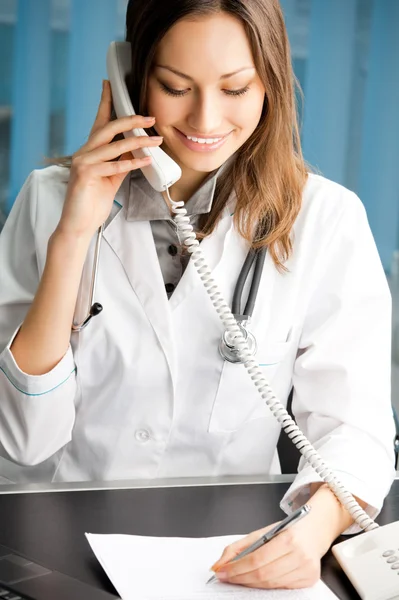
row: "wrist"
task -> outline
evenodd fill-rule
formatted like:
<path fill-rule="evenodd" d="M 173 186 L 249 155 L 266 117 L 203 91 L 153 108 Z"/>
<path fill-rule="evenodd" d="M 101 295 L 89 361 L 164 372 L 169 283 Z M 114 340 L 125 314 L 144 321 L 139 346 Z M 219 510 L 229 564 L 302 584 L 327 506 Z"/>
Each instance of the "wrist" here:
<path fill-rule="evenodd" d="M 329 534 L 331 538 L 331 542 L 350 526 L 354 521 L 347 509 L 343 506 L 335 495 L 326 483 L 312 483 L 310 491 L 311 496 L 307 503 L 312 506 L 312 513 L 317 513 L 324 522 L 323 526 Z M 362 508 L 366 507 L 367 503 L 355 497 L 355 498 Z"/>

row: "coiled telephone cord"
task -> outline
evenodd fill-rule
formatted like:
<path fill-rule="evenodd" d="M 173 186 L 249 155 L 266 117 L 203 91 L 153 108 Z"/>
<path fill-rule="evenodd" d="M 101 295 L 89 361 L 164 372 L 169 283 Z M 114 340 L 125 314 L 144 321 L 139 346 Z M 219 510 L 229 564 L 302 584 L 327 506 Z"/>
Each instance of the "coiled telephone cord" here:
<path fill-rule="evenodd" d="M 234 336 L 235 345 L 246 369 L 266 404 L 285 432 L 306 460 L 329 487 L 354 520 L 363 530 L 368 531 L 380 527 L 366 513 L 351 494 L 338 479 L 305 436 L 275 395 L 259 367 L 251 355 L 247 344 L 229 307 L 222 296 L 207 264 L 184 206 L 184 202 L 174 202 L 171 197 L 167 188 L 166 194 L 170 203 L 178 230 L 192 258 L 193 263 L 218 314 L 226 330 Z"/>

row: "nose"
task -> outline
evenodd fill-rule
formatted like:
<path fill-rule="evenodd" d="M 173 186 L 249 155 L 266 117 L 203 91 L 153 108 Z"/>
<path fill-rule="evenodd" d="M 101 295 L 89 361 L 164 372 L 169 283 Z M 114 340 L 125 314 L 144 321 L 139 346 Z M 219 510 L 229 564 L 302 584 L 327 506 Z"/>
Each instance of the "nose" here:
<path fill-rule="evenodd" d="M 222 108 L 216 97 L 211 93 L 201 93 L 194 100 L 187 120 L 189 127 L 199 133 L 209 135 L 213 133 L 220 133 L 223 120 Z"/>

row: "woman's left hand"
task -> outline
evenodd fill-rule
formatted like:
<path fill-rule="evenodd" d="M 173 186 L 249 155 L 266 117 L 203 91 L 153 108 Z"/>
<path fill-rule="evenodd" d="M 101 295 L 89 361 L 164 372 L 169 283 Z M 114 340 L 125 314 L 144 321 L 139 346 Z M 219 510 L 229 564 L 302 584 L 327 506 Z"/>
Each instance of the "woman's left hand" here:
<path fill-rule="evenodd" d="M 320 577 L 322 556 L 327 552 L 335 538 L 351 524 L 352 520 L 329 490 L 322 486 L 307 503 L 313 507 L 310 513 L 297 523 L 279 534 L 256 551 L 234 562 L 230 562 L 237 554 L 260 538 L 263 534 L 276 525 L 277 523 L 256 531 L 226 547 L 221 557 L 211 568 L 220 581 L 257 588 L 270 589 L 286 588 L 291 589 L 310 587 L 316 583 Z"/>

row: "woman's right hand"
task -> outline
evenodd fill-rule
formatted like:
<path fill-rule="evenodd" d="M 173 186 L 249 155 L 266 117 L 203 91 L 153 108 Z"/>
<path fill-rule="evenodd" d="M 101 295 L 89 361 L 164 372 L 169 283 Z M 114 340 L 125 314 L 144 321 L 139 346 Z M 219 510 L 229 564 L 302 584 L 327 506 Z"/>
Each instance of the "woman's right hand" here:
<path fill-rule="evenodd" d="M 109 81 L 105 80 L 98 112 L 87 142 L 73 155 L 68 186 L 61 218 L 56 231 L 66 234 L 70 237 L 78 237 L 91 238 L 99 227 L 105 222 L 110 213 L 116 193 L 129 171 L 151 164 L 151 157 L 136 159 L 132 156 L 131 151 L 138 148 L 160 146 L 163 138 L 146 136 L 125 138 L 117 141 L 112 141 L 117 135 L 134 128 L 148 128 L 154 125 L 155 119 L 151 117 L 134 116 L 121 118 L 111 121 L 112 95 Z"/>

